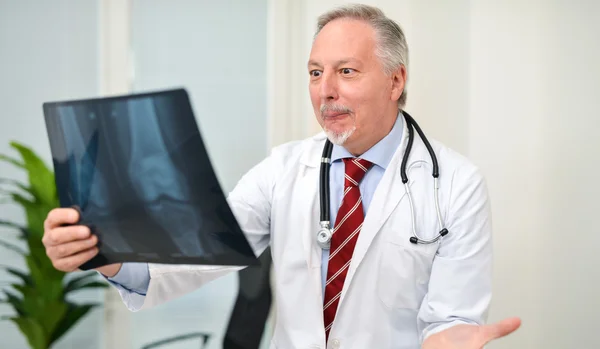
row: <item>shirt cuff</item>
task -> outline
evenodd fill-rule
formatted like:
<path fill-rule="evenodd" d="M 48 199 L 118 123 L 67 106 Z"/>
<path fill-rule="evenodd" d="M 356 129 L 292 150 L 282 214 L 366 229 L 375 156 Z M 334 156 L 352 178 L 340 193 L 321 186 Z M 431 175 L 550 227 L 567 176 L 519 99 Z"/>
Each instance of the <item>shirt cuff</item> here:
<path fill-rule="evenodd" d="M 116 275 L 112 277 L 105 277 L 105 279 L 114 285 L 119 286 L 128 291 L 137 293 L 145 296 L 149 287 L 150 279 L 150 275 L 147 263 L 135 263 L 123 263 L 120 269 Z"/>

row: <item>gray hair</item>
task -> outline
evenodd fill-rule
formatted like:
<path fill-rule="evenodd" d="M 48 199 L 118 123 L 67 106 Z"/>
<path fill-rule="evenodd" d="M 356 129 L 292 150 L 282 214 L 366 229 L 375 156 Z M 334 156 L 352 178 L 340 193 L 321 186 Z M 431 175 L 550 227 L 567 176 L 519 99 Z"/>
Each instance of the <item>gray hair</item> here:
<path fill-rule="evenodd" d="M 360 4 L 351 4 L 341 6 L 319 16 L 317 23 L 317 30 L 314 36 L 315 38 L 327 23 L 337 19 L 348 18 L 361 20 L 365 21 L 373 27 L 377 36 L 377 49 L 376 54 L 381 61 L 384 69 L 385 74 L 389 75 L 396 71 L 402 64 L 408 72 L 408 47 L 405 36 L 401 28 L 396 22 L 389 18 L 378 8 L 371 6 Z M 405 106 L 407 97 L 406 85 L 398 101 L 398 106 L 401 110 Z"/>

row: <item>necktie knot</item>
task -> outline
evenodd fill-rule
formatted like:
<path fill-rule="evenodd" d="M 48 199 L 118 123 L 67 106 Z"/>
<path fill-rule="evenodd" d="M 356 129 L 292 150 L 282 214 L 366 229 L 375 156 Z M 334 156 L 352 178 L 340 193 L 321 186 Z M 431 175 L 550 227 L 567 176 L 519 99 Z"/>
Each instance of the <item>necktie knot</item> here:
<path fill-rule="evenodd" d="M 343 161 L 345 165 L 345 187 L 350 187 L 352 186 L 357 187 L 363 178 L 367 171 L 371 168 L 373 164 L 367 160 L 358 158 L 344 158 Z"/>

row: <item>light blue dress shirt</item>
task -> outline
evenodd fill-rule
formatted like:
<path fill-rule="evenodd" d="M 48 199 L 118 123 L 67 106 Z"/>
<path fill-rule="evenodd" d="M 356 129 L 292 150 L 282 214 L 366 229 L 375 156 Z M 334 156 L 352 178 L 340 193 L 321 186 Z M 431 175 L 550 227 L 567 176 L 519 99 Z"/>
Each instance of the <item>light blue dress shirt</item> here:
<path fill-rule="evenodd" d="M 368 209 L 374 193 L 395 152 L 400 145 L 402 136 L 404 119 L 400 113 L 390 133 L 366 152 L 360 157 L 374 164 L 364 177 L 359 185 L 365 216 Z M 147 263 L 124 263 L 119 272 L 112 278 L 107 279 L 118 289 L 136 293 L 142 296 L 146 294 L 150 280 L 150 276 Z M 330 215 L 334 227 L 344 188 L 344 182 L 345 168 L 341 159 L 354 156 L 341 146 L 334 145 L 332 151 L 332 163 L 330 171 Z M 329 250 L 323 250 L 321 271 L 322 281 L 322 292 L 324 293 L 328 266 Z"/>
<path fill-rule="evenodd" d="M 359 157 L 369 161 L 374 164 L 367 172 L 359 184 L 361 194 L 364 213 L 366 215 L 368 209 L 375 191 L 394 154 L 401 142 L 403 122 L 403 118 L 400 113 L 390 133 Z M 330 170 L 330 212 L 331 226 L 334 227 L 344 190 L 345 167 L 343 163 L 342 159 L 348 157 L 353 158 L 354 156 L 341 146 L 334 145 L 331 157 L 332 163 Z M 329 250 L 323 250 L 321 268 L 322 290 L 324 295 L 328 267 Z"/>

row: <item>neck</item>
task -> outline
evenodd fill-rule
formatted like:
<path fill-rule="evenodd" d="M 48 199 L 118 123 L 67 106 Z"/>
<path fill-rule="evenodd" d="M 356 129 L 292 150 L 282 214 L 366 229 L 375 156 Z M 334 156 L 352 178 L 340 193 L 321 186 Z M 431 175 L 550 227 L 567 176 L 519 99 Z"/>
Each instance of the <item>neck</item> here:
<path fill-rule="evenodd" d="M 398 110 L 395 114 L 393 117 L 388 117 L 384 118 L 381 124 L 376 128 L 375 132 L 365 134 L 364 137 L 359 138 L 351 141 L 350 139 L 342 146 L 355 157 L 359 157 L 388 135 L 391 131 L 395 123 L 398 116 Z"/>

